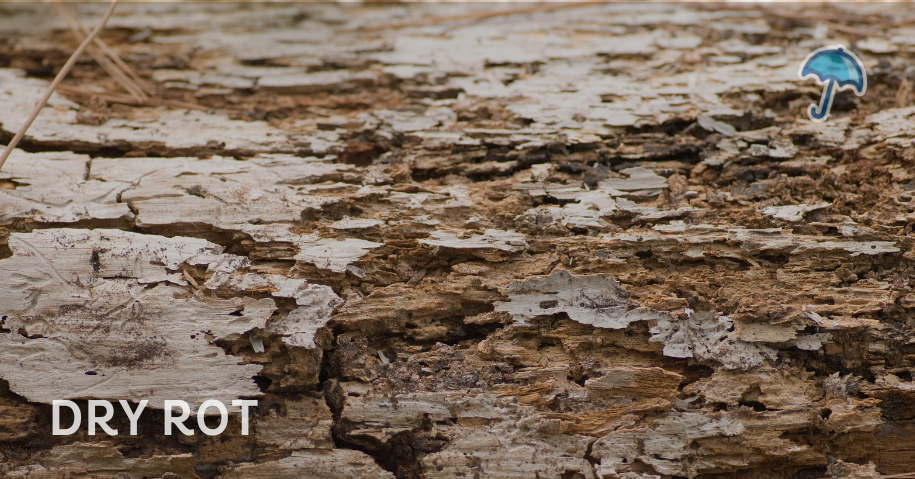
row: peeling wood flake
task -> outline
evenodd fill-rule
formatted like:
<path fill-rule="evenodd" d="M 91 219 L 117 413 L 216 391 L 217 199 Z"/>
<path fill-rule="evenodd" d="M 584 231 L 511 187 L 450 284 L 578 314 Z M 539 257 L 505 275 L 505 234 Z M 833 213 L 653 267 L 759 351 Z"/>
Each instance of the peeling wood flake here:
<path fill-rule="evenodd" d="M 0 222 L 27 219 L 48 223 L 70 223 L 82 220 L 131 220 L 134 216 L 127 204 L 118 201 L 118 195 L 130 187 L 130 183 L 117 181 L 105 182 L 84 178 L 91 158 L 67 152 L 57 153 L 28 153 L 16 149 L 0 171 L 0 180 L 10 180 L 20 184 L 14 190 L 0 190 Z"/>
<path fill-rule="evenodd" d="M 664 343 L 664 355 L 682 358 L 693 358 L 703 361 L 715 361 L 730 369 L 745 369 L 762 365 L 768 360 L 776 359 L 776 351 L 766 346 L 748 343 L 735 338 L 732 319 L 724 316 L 718 316 L 712 312 L 697 312 L 689 315 L 688 319 L 675 322 L 661 320 L 651 330 L 652 336 L 651 341 Z"/>
<path fill-rule="evenodd" d="M 483 234 L 459 235 L 454 233 L 439 231 L 432 234 L 430 239 L 420 240 L 420 243 L 432 246 L 464 250 L 492 250 L 513 253 L 523 252 L 528 246 L 524 235 L 510 231 L 488 230 Z"/>
<path fill-rule="evenodd" d="M 517 323 L 523 325 L 538 317 L 564 312 L 572 319 L 583 324 L 612 329 L 622 329 L 634 321 L 655 320 L 662 318 L 665 314 L 647 309 L 639 309 L 627 310 L 629 294 L 611 277 L 604 275 L 573 275 L 565 270 L 559 270 L 548 276 L 534 277 L 510 283 L 505 290 L 511 301 L 496 303 L 496 310 L 510 313 Z"/>
<path fill-rule="evenodd" d="M 219 246 L 197 239 L 153 237 L 116 230 L 81 230 L 63 229 L 13 235 L 9 242 L 15 256 L 0 261 L 0 269 L 9 280 L 0 284 L 7 332 L 0 334 L 0 375 L 14 390 L 31 400 L 48 403 L 55 399 L 91 397 L 110 399 L 149 400 L 151 406 L 161 408 L 164 400 L 180 397 L 195 405 L 213 397 L 228 404 L 235 398 L 261 395 L 252 378 L 261 368 L 257 365 L 245 365 L 206 340 L 206 335 L 227 339 L 264 326 L 276 307 L 272 300 L 242 298 L 219 300 L 201 297 L 178 299 L 187 291 L 167 283 L 186 284 L 180 274 L 168 272 L 184 265 L 209 264 L 222 258 Z M 142 284 L 156 284 L 146 289 Z"/>
<path fill-rule="evenodd" d="M 303 450 L 294 452 L 288 457 L 272 461 L 266 461 L 255 464 L 249 463 L 226 467 L 220 477 L 224 479 L 241 479 L 255 477 L 277 479 L 295 479 L 303 477 L 328 478 L 342 477 L 357 479 L 393 479 L 394 475 L 378 466 L 371 457 L 359 451 L 348 449 L 334 449 L 332 450 Z"/>
<path fill-rule="evenodd" d="M 296 240 L 296 244 L 299 248 L 299 252 L 295 256 L 295 260 L 313 264 L 319 268 L 341 273 L 347 271 L 347 266 L 363 257 L 372 249 L 384 246 L 382 244 L 364 240 L 346 238 L 342 240 L 322 238 L 313 235 Z"/>
<path fill-rule="evenodd" d="M 49 103 L 51 107 L 43 110 L 26 136 L 34 141 L 52 144 L 77 144 L 92 145 L 99 148 L 127 145 L 142 149 L 152 147 L 191 151 L 202 148 L 199 138 L 220 138 L 224 149 L 232 151 L 255 152 L 293 151 L 295 147 L 287 138 L 285 132 L 274 128 L 263 122 L 247 122 L 229 119 L 224 116 L 195 111 L 163 111 L 158 114 L 156 122 L 111 119 L 102 127 L 91 126 L 78 124 L 76 120 L 78 106 L 55 94 Z M 25 78 L 20 70 L 0 69 L 0 110 L 5 111 L 4 128 L 22 124 L 47 87 L 45 81 Z"/>

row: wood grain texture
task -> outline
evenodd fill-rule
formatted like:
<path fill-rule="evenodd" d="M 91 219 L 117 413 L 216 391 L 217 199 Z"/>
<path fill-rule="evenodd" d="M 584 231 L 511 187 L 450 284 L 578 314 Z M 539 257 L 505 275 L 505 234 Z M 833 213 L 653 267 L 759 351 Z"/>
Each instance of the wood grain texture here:
<path fill-rule="evenodd" d="M 88 57 L 78 62 L 63 93 L 54 95 L 0 174 L 0 478 L 314 478 L 859 479 L 914 472 L 915 341 L 913 124 L 911 6 L 858 4 L 761 6 L 617 3 L 495 11 L 496 5 L 125 3 L 111 20 L 103 40 L 153 88 L 150 101 L 140 105 Z M 0 138 L 10 138 L 74 46 L 69 29 L 48 4 L 0 4 Z M 841 41 L 863 58 L 871 86 L 865 96 L 837 95 L 829 122 L 807 122 L 804 109 L 819 99 L 820 87 L 795 79 L 799 63 L 812 49 Z M 85 425 L 71 436 L 50 436 L 51 400 L 70 398 L 86 412 L 88 399 L 151 401 L 136 436 L 89 435 Z M 163 436 L 162 401 L 257 398 L 248 436 L 234 414 L 224 434 Z M 100 13 L 100 5 L 80 4 L 73 9 L 83 19 Z M 120 412 L 111 422 L 122 431 L 130 425 Z"/>

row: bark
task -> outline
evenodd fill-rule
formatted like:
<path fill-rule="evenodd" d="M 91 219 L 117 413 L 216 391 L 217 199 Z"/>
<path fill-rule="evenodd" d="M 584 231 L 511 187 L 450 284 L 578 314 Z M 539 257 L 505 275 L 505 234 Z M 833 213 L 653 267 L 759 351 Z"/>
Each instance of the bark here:
<path fill-rule="evenodd" d="M 915 293 L 912 286 L 915 167 L 912 97 L 910 7 L 861 4 L 752 6 L 649 4 L 497 6 L 490 5 L 121 4 L 102 38 L 156 90 L 141 106 L 87 55 L 0 171 L 0 476 L 14 478 L 445 478 L 726 479 L 872 478 L 915 471 Z M 3 3 L 0 11 L 0 137 L 10 139 L 77 42 L 50 4 Z M 807 122 L 806 107 L 819 100 L 820 88 L 795 76 L 800 62 L 813 48 L 843 41 L 863 58 L 870 78 L 864 98 L 839 92 L 827 123 Z M 230 401 L 257 398 L 249 436 L 235 415 L 223 435 L 163 435 L 162 406 L 168 399 Z M 51 403 L 72 398 L 87 415 L 87 399 L 150 401 L 135 437 L 121 412 L 112 421 L 122 434 L 51 436 Z M 73 7 L 88 25 L 103 5 Z"/>

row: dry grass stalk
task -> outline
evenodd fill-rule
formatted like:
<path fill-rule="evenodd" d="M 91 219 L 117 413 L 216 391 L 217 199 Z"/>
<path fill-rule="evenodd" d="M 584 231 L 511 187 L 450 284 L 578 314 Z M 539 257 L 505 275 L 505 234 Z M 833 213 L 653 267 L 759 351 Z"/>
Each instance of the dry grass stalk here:
<path fill-rule="evenodd" d="M 109 6 L 100 22 L 96 27 L 85 39 L 71 56 L 49 86 L 46 92 L 31 113 L 25 123 L 6 147 L 0 157 L 0 169 L 5 162 L 25 133 L 37 117 L 41 110 L 66 76 L 75 64 L 79 57 L 88 47 L 101 31 L 114 11 L 119 0 L 111 0 Z"/>
<path fill-rule="evenodd" d="M 87 53 L 115 79 L 136 101 L 140 102 L 149 98 L 141 85 L 129 76 L 128 71 L 136 75 L 105 42 L 96 37 L 87 49 Z M 51 0 L 58 11 L 68 24 L 79 41 L 83 41 L 89 33 L 74 14 L 59 0 Z"/>
<path fill-rule="evenodd" d="M 85 88 L 61 84 L 58 88 L 58 92 L 68 95 L 90 97 L 98 97 L 108 102 L 139 106 L 155 107 L 160 106 L 166 106 L 176 108 L 204 111 L 212 110 L 212 108 L 192 103 L 170 100 L 164 100 L 157 98 L 147 98 L 142 100 L 138 100 L 130 96 L 112 92 L 97 91 Z"/>

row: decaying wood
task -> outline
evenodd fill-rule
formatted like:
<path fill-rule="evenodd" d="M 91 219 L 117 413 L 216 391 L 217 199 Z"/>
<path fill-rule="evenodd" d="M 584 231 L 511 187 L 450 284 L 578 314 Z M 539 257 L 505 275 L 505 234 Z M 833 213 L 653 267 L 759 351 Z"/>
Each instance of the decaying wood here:
<path fill-rule="evenodd" d="M 103 16 L 97 27 L 87 34 L 75 51 L 61 69 L 46 90 L 14 137 L 10 141 L 0 156 L 0 166 L 1 168 L 37 117 L 41 109 L 45 106 L 52 95 L 73 67 L 80 56 L 92 43 L 104 27 L 110 17 L 113 13 L 118 0 L 111 0 L 108 9 Z"/>
<path fill-rule="evenodd" d="M 392 5 L 128 3 L 120 6 L 97 47 L 149 98 L 120 93 L 121 83 L 88 57 L 80 60 L 0 171 L 0 477 L 372 478 L 786 479 L 906 477 L 915 470 L 915 291 L 912 286 L 915 209 L 915 106 L 911 106 L 912 8 L 863 4 L 754 6 L 633 3 L 522 6 L 508 9 L 476 4 Z M 75 46 L 71 28 L 49 4 L 0 4 L 0 137 L 11 139 Z M 235 415 L 223 435 L 163 435 L 161 415 L 143 416 L 138 436 L 50 435 L 51 401 L 72 398 L 85 412 L 87 399 L 147 401 L 157 414 L 167 399 L 202 401 L 257 398 L 248 436 Z M 866 96 L 838 95 L 828 123 L 807 122 L 804 109 L 819 99 L 818 86 L 795 79 L 799 62 L 816 47 L 842 42 L 863 57 L 869 76 Z M 79 18 L 98 17 L 102 5 L 74 5 Z"/>

